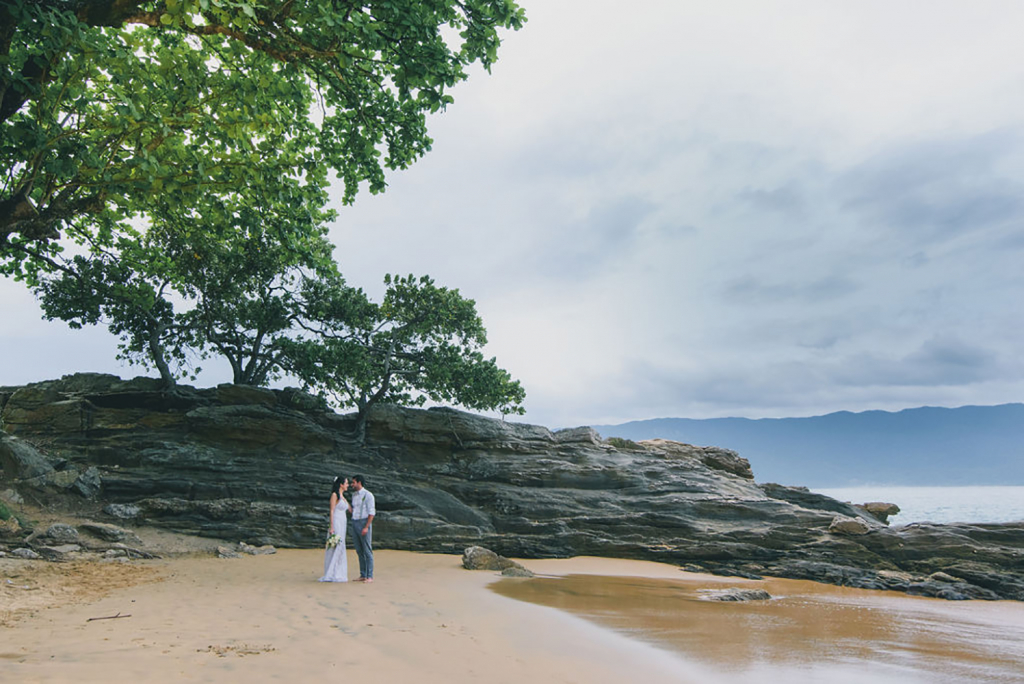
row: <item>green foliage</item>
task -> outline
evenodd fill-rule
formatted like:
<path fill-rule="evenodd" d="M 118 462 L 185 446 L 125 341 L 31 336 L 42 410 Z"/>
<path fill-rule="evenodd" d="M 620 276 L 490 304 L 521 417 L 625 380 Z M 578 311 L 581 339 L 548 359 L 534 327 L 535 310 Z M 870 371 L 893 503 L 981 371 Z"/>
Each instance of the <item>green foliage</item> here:
<path fill-rule="evenodd" d="M 160 207 L 154 224 L 145 230 L 117 237 L 114 246 L 87 256 L 56 257 L 60 269 L 54 275 L 43 275 L 36 290 L 46 317 L 63 319 L 73 327 L 102 323 L 121 338 L 121 358 L 158 369 L 167 385 L 190 372 L 194 360 L 205 355 L 211 348 L 231 362 L 234 383 L 263 384 L 278 370 L 278 337 L 290 333 L 297 311 L 293 301 L 295 284 L 306 272 L 335 273 L 330 247 L 320 223 L 328 214 L 301 204 L 271 212 L 261 203 L 262 195 L 255 191 L 247 197 L 210 197 L 192 209 Z"/>
<path fill-rule="evenodd" d="M 425 119 L 452 102 L 450 88 L 467 78 L 470 64 L 490 67 L 497 56 L 500 29 L 519 29 L 526 18 L 514 0 L 368 0 L 362 4 L 326 0 L 9 0 L 0 2 L 0 273 L 24 280 L 39 294 L 45 315 L 77 326 L 104 323 L 120 337 L 122 357 L 156 367 L 169 385 L 207 353 L 221 354 L 231 363 L 235 381 L 261 385 L 281 372 L 298 372 L 307 383 L 361 410 L 381 401 L 451 401 L 473 408 L 521 412 L 522 387 L 478 351 L 486 337 L 473 303 L 427 279 L 390 278 L 384 303 L 374 304 L 337 275 L 322 226 L 333 214 L 323 210 L 332 174 L 342 181 L 346 203 L 363 187 L 377 193 L 385 188 L 385 170 L 406 168 L 431 148 Z"/>
<path fill-rule="evenodd" d="M 385 169 L 405 168 L 431 148 L 425 118 L 451 102 L 450 88 L 467 77 L 467 67 L 475 62 L 487 67 L 496 59 L 500 28 L 521 28 L 525 16 L 513 0 L 372 0 L 359 4 L 317 0 L 9 0 L 0 4 L 0 271 L 35 283 L 61 249 L 60 230 L 93 248 L 114 246 L 118 235 L 128 235 L 130 218 L 151 218 L 161 198 L 181 206 L 260 187 L 273 204 L 293 201 L 297 187 L 323 191 L 332 172 L 343 181 L 345 202 L 351 201 L 362 184 L 377 193 L 385 188 Z"/>
<path fill-rule="evenodd" d="M 37 292 L 47 317 L 65 320 L 74 327 L 102 323 L 121 338 L 121 358 L 157 368 L 168 385 L 189 372 L 195 359 L 217 353 L 231 363 L 234 383 L 262 385 L 286 372 L 297 377 L 311 390 L 358 411 L 360 431 L 370 408 L 378 402 L 420 406 L 429 400 L 472 408 L 522 414 L 525 393 L 519 382 L 480 352 L 487 334 L 473 302 L 454 290 L 438 286 L 428 277 L 385 277 L 386 293 L 380 305 L 371 301 L 362 290 L 351 286 L 335 271 L 328 243 L 314 228 L 300 225 L 314 216 L 300 212 L 291 217 L 262 215 L 257 203 L 245 202 L 229 207 L 213 200 L 184 215 L 166 215 L 151 229 L 117 241 L 117 248 L 88 258 L 81 256 L 61 260 L 62 271 L 42 277 Z"/>
<path fill-rule="evenodd" d="M 525 393 L 520 383 L 479 351 L 486 342 L 486 333 L 473 301 L 463 298 L 458 291 L 436 286 L 432 278 L 386 276 L 387 290 L 382 304 L 371 303 L 361 291 L 346 287 L 341 282 L 309 284 L 316 290 L 321 314 L 318 334 L 295 340 L 289 355 L 293 365 L 289 370 L 304 381 L 307 387 L 329 394 L 338 405 L 356 407 L 361 427 L 370 408 L 379 402 L 422 406 L 427 400 L 460 405 L 475 410 L 498 410 L 504 413 L 523 413 L 522 403 Z"/>
<path fill-rule="evenodd" d="M 642 447 L 634 441 L 617 437 L 610 437 L 604 441 L 619 450 L 642 450 Z"/>
<path fill-rule="evenodd" d="M 0 520 L 5 521 L 9 520 L 13 517 L 13 513 L 7 507 L 4 502 L 0 501 Z"/>

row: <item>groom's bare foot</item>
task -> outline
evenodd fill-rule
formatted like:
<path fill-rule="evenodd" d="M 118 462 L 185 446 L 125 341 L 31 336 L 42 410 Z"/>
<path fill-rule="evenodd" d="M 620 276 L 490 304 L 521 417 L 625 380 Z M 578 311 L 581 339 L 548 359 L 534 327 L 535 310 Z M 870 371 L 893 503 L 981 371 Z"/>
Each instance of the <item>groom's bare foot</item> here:
<path fill-rule="evenodd" d="M 360 576 L 359 578 L 354 581 L 360 582 L 364 582 L 367 581 L 367 578 Z"/>
<path fill-rule="evenodd" d="M 374 581 L 373 578 L 368 577 L 363 580 L 367 583 L 371 583 Z"/>

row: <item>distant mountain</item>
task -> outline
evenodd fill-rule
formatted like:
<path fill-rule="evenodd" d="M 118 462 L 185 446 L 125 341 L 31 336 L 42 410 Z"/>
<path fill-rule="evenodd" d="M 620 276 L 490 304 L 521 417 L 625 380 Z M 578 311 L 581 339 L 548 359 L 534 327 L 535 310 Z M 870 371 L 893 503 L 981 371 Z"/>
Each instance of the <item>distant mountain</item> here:
<path fill-rule="evenodd" d="M 662 438 L 703 446 L 713 445 L 733 449 L 749 460 L 758 481 L 817 487 L 831 487 L 881 484 L 908 485 L 1024 485 L 1024 403 L 992 406 L 967 406 L 953 409 L 926 407 L 895 412 L 871 411 L 858 413 L 842 412 L 807 418 L 760 419 L 731 418 L 711 419 L 667 418 L 594 426 L 604 437 L 618 437 L 635 440 Z"/>

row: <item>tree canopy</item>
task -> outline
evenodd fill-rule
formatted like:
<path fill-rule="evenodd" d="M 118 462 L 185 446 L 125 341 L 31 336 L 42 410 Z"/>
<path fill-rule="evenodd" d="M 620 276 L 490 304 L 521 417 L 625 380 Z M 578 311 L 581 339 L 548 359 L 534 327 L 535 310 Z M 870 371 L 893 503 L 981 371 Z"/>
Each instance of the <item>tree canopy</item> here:
<path fill-rule="evenodd" d="M 280 371 L 280 337 L 290 334 L 306 308 L 300 302 L 299 284 L 305 279 L 338 277 L 322 224 L 324 212 L 300 204 L 287 211 L 278 205 L 272 212 L 261 205 L 258 193 L 248 199 L 209 197 L 192 208 L 160 207 L 148 229 L 119 235 L 112 245 L 68 257 L 60 253 L 53 258 L 54 272 L 41 275 L 36 289 L 46 318 L 66 320 L 72 327 L 103 323 L 121 339 L 121 358 L 158 370 L 167 385 L 196 369 L 195 362 L 213 352 L 229 360 L 234 383 L 263 385 Z"/>
<path fill-rule="evenodd" d="M 164 197 L 186 206 L 210 194 L 228 196 L 261 186 L 266 196 L 288 204 L 300 193 L 323 191 L 332 173 L 343 181 L 344 201 L 351 201 L 363 183 L 376 193 L 385 187 L 384 169 L 405 168 L 430 148 L 425 117 L 451 102 L 450 88 L 466 78 L 473 62 L 488 68 L 496 60 L 501 28 L 518 29 L 524 21 L 523 10 L 512 0 L 238 0 L 3 0 L 0 4 L 0 272 L 33 281 L 60 247 L 61 232 L 89 245 L 112 245 L 131 219 L 150 218 L 155 198 Z"/>
<path fill-rule="evenodd" d="M 228 359 L 235 383 L 264 384 L 281 373 L 292 373 L 313 389 L 358 409 L 360 426 L 370 406 L 383 402 L 451 401 L 471 408 L 521 412 L 522 387 L 479 350 L 487 338 L 472 301 L 425 278 L 389 278 L 385 301 L 376 305 L 339 275 L 325 236 L 327 189 L 338 178 L 345 204 L 365 185 L 373 193 L 385 189 L 385 170 L 405 168 L 431 148 L 426 118 L 452 102 L 450 91 L 476 62 L 488 69 L 497 57 L 501 30 L 522 27 L 524 14 L 514 0 L 0 0 L 0 274 L 24 280 L 38 292 L 46 315 L 79 326 L 104 322 L 121 340 L 122 357 L 156 367 L 168 385 L 208 353 Z"/>
<path fill-rule="evenodd" d="M 361 291 L 346 287 L 341 280 L 307 283 L 311 318 L 319 323 L 314 335 L 287 342 L 289 370 L 311 389 L 334 399 L 337 405 L 357 408 L 357 433 L 361 438 L 368 412 L 378 403 L 422 405 L 428 400 L 458 404 L 474 410 L 497 410 L 503 413 L 523 413 L 524 388 L 492 359 L 485 358 L 480 350 L 486 342 L 486 332 L 473 300 L 464 298 L 458 290 L 437 286 L 429 276 L 385 277 L 386 293 L 380 305 L 370 302 Z"/>

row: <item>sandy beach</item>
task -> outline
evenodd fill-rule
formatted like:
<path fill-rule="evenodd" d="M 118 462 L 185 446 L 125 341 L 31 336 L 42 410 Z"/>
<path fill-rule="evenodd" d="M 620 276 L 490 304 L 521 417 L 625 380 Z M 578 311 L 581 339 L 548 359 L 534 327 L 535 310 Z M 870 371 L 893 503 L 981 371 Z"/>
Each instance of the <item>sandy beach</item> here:
<path fill-rule="evenodd" d="M 457 556 L 378 551 L 376 583 L 320 584 L 321 550 L 283 550 L 274 555 L 221 559 L 206 555 L 124 564 L 53 564 L 0 558 L 3 585 L 0 636 L 0 663 L 4 682 L 233 681 L 472 682 L 730 682 L 812 681 L 849 682 L 1024 681 L 1024 605 L 1013 603 L 955 603 L 780 580 L 758 582 L 683 573 L 671 566 L 645 562 L 586 558 L 524 562 L 542 578 L 507 580 L 494 573 L 464 571 Z M 717 588 L 757 585 L 778 598 L 766 603 L 725 604 L 706 600 Z"/>

